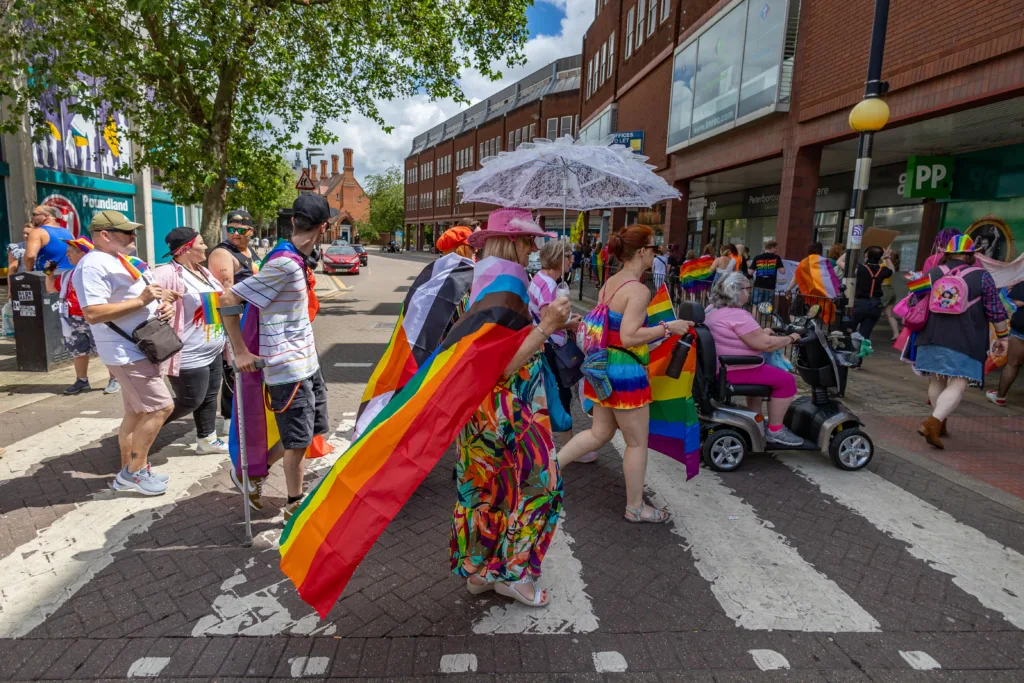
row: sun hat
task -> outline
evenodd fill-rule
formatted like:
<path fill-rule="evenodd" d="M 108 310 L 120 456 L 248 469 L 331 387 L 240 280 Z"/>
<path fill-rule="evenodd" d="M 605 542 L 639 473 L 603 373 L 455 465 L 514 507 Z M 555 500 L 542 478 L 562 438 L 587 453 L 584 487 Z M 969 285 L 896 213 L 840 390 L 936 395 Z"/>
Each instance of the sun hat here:
<path fill-rule="evenodd" d="M 970 237 L 966 235 L 958 235 L 950 240 L 946 246 L 945 253 L 967 253 L 976 251 L 978 248 Z"/>
<path fill-rule="evenodd" d="M 509 208 L 502 208 L 489 213 L 486 229 L 472 233 L 467 240 L 470 246 L 478 249 L 483 247 L 487 239 L 494 237 L 507 237 L 511 239 L 522 236 L 546 237 L 555 238 L 556 234 L 552 232 L 545 232 L 533 219 L 530 211 L 525 209 Z"/>
<path fill-rule="evenodd" d="M 93 243 L 86 237 L 82 236 L 74 239 L 63 239 L 62 241 L 69 245 L 75 246 L 84 253 L 88 253 L 94 249 Z"/>
<path fill-rule="evenodd" d="M 455 249 L 459 246 L 467 243 L 467 240 L 472 231 L 470 227 L 460 225 L 452 228 L 444 232 L 437 241 L 435 245 L 440 252 L 448 252 Z"/>

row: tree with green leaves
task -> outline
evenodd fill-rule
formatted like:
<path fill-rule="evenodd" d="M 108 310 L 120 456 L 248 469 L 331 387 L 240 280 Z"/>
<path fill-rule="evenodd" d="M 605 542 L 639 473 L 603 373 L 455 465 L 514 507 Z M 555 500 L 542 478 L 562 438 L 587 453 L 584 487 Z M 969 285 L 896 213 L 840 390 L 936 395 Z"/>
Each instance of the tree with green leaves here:
<path fill-rule="evenodd" d="M 363 184 L 364 193 L 369 200 L 369 211 L 366 221 L 357 221 L 356 228 L 361 239 L 365 244 L 372 241 L 382 234 L 393 234 L 403 229 L 404 220 L 404 183 L 402 171 L 396 166 L 391 166 L 384 173 L 368 175 Z"/>
<path fill-rule="evenodd" d="M 259 233 L 268 222 L 275 222 L 278 208 L 290 208 L 298 194 L 295 188 L 296 177 L 288 162 L 279 155 L 277 160 L 266 169 L 245 174 L 245 178 L 256 179 L 252 182 L 242 180 L 227 189 L 227 205 L 230 209 L 244 207 L 253 217 Z"/>
<path fill-rule="evenodd" d="M 254 187 L 265 173 L 272 174 L 281 151 L 298 148 L 299 126 L 312 124 L 306 143 L 323 144 L 334 142 L 326 123 L 358 111 L 388 129 L 374 102 L 425 93 L 432 98 L 466 101 L 456 80 L 462 70 L 472 67 L 491 79 L 502 75 L 492 64 L 520 65 L 527 34 L 525 12 L 532 0 L 391 0 L 371 3 L 340 0 L 11 0 L 0 20 L 0 96 L 9 99 L 0 126 L 12 132 L 28 111 L 38 140 L 48 133 L 43 112 L 35 105 L 42 101 L 71 102 L 69 109 L 94 119 L 111 107 L 128 117 L 135 155 L 132 164 L 160 169 L 176 202 L 203 204 L 203 236 L 212 243 L 218 241 L 229 176 Z"/>

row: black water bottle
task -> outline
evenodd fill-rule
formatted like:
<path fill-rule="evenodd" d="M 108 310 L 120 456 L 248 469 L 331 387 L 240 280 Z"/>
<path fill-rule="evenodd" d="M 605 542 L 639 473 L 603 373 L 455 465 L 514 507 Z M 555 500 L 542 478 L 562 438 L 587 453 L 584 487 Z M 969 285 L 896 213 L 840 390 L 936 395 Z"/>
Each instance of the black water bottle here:
<path fill-rule="evenodd" d="M 693 340 L 692 334 L 683 335 L 673 350 L 671 359 L 665 375 L 675 380 L 680 377 Z"/>

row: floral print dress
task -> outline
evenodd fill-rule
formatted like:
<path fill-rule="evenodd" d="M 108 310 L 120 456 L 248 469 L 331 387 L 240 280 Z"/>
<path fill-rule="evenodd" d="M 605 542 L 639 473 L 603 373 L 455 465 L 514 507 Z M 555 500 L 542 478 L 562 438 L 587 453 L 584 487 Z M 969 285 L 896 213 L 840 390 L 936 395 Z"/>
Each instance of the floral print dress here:
<path fill-rule="evenodd" d="M 553 536 L 561 513 L 563 489 L 552 439 L 539 352 L 516 373 L 496 386 L 462 431 L 459 440 L 459 457 L 456 467 L 458 494 L 451 531 L 451 565 L 453 573 L 461 577 L 478 574 L 487 582 L 508 581 L 539 577 L 543 559 Z"/>

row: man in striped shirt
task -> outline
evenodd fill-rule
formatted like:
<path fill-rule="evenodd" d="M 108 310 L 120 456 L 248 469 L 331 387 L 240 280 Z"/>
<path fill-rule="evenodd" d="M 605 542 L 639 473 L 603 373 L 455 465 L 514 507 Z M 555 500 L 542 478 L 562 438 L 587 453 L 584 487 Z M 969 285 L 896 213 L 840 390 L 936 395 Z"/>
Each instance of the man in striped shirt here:
<path fill-rule="evenodd" d="M 221 307 L 236 305 L 244 301 L 259 309 L 259 356 L 250 353 L 245 345 L 238 316 L 224 316 L 224 327 L 230 339 L 237 366 L 244 372 L 255 371 L 257 359 L 264 359 L 263 379 L 270 397 L 270 408 L 274 412 L 283 450 L 277 450 L 268 457 L 268 466 L 283 458 L 288 498 L 284 513 L 286 521 L 301 505 L 304 456 L 315 434 L 327 434 L 329 428 L 326 401 L 326 388 L 321 372 L 308 310 L 307 276 L 309 271 L 305 261 L 320 241 L 329 220 L 337 211 L 329 208 L 326 198 L 318 195 L 300 195 L 293 204 L 293 233 L 289 242 L 279 244 L 257 273 L 235 285 L 221 297 Z M 251 477 L 256 489 L 250 499 L 256 509 L 262 509 L 261 492 L 263 477 Z"/>

